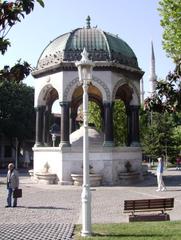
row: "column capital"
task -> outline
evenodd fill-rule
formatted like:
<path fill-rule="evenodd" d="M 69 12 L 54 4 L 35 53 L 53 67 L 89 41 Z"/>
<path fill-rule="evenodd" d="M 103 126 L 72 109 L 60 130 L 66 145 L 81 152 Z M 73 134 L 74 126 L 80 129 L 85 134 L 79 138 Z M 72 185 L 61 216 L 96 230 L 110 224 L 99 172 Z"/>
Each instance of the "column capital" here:
<path fill-rule="evenodd" d="M 46 109 L 46 106 L 44 105 L 38 105 L 40 106 L 36 106 L 34 109 L 37 111 L 42 111 Z"/>
<path fill-rule="evenodd" d="M 69 106 L 70 102 L 68 101 L 60 101 L 59 103 L 61 107 L 66 106 L 66 105 Z"/>
<path fill-rule="evenodd" d="M 114 102 L 112 101 L 103 101 L 103 105 L 107 106 L 108 105 L 114 105 Z"/>

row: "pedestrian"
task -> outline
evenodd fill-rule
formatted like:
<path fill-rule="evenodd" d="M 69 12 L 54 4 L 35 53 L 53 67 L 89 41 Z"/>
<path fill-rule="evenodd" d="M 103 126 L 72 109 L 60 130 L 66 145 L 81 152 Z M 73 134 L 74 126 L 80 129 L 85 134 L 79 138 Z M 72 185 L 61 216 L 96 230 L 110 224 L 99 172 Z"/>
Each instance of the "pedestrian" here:
<path fill-rule="evenodd" d="M 30 158 L 29 153 L 26 149 L 24 159 L 24 167 L 27 168 L 28 168 L 30 163 Z"/>
<path fill-rule="evenodd" d="M 13 198 L 13 191 L 19 187 L 19 176 L 17 170 L 15 170 L 15 167 L 13 163 L 9 163 L 8 165 L 7 180 L 7 191 L 8 189 L 7 203 L 6 207 L 12 207 L 10 206 L 17 207 L 17 198 Z"/>
<path fill-rule="evenodd" d="M 181 168 L 181 156 L 179 154 L 176 159 L 176 170 L 180 170 Z"/>
<path fill-rule="evenodd" d="M 166 189 L 163 179 L 162 175 L 163 175 L 164 166 L 164 162 L 162 157 L 160 157 L 158 158 L 157 173 L 157 179 L 158 189 L 155 191 L 166 191 Z"/>

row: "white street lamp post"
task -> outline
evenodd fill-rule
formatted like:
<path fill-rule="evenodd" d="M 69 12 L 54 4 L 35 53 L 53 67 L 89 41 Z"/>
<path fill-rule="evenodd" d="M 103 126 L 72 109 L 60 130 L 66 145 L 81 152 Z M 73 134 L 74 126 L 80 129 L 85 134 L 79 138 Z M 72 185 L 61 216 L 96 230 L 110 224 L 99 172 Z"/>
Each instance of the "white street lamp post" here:
<path fill-rule="evenodd" d="M 53 147 L 55 147 L 56 136 L 57 135 L 53 133 L 52 136 Z"/>
<path fill-rule="evenodd" d="M 78 68 L 79 80 L 82 84 L 83 90 L 83 125 L 84 129 L 83 140 L 83 186 L 81 200 L 82 198 L 82 228 L 81 235 L 85 237 L 91 235 L 91 194 L 90 190 L 89 171 L 89 152 L 88 131 L 88 89 L 89 85 L 92 80 L 92 71 L 93 65 L 94 65 L 92 61 L 88 59 L 88 54 L 84 47 L 84 49 L 82 53 L 81 52 L 82 57 L 81 60 L 76 62 L 75 64 Z"/>

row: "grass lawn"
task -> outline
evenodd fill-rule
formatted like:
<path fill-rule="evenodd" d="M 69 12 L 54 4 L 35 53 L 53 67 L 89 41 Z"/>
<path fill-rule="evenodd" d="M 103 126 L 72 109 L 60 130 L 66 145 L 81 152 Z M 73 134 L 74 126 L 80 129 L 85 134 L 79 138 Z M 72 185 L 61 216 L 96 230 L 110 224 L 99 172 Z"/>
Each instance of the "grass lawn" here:
<path fill-rule="evenodd" d="M 80 236 L 81 226 L 82 225 L 76 225 L 76 227 L 74 233 L 74 238 L 75 240 L 86 239 L 96 239 L 105 240 L 103 239 L 115 240 L 119 239 L 126 240 L 134 240 L 132 239 L 141 240 L 175 240 L 181 240 L 181 221 L 166 221 L 164 222 L 139 222 L 131 223 L 109 224 L 93 224 L 92 227 L 93 236 L 84 238 Z"/>

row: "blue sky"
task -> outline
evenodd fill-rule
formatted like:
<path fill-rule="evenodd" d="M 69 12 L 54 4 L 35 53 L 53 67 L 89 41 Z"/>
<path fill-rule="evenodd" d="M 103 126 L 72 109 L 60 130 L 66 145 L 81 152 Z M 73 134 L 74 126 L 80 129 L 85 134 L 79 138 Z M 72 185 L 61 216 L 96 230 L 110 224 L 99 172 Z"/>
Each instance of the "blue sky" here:
<path fill-rule="evenodd" d="M 101 0 L 93 0 L 89 1 L 83 0 L 51 0 L 45 0 L 45 9 L 36 4 L 34 11 L 21 22 L 14 26 L 9 33 L 8 37 L 11 41 L 11 47 L 5 55 L 1 57 L 0 67 L 7 65 L 13 65 L 18 59 L 27 60 L 34 68 L 40 55 L 49 42 L 59 36 L 76 28 L 83 27 L 86 25 L 86 20 L 87 15 L 91 15 L 91 26 L 96 26 L 105 31 L 116 34 L 125 41 L 126 41 L 136 54 L 140 68 L 145 72 L 143 79 L 145 84 L 145 91 L 149 91 L 148 79 L 150 67 L 151 45 L 151 40 L 153 40 L 156 60 L 156 73 L 159 78 L 164 78 L 168 72 L 174 68 L 174 66 L 171 59 L 167 58 L 165 51 L 162 48 L 162 34 L 163 30 L 160 25 L 160 18 L 158 10 L 158 0 L 113 0 L 109 1 Z M 33 86 L 35 81 L 32 77 L 28 77 L 26 83 Z"/>

